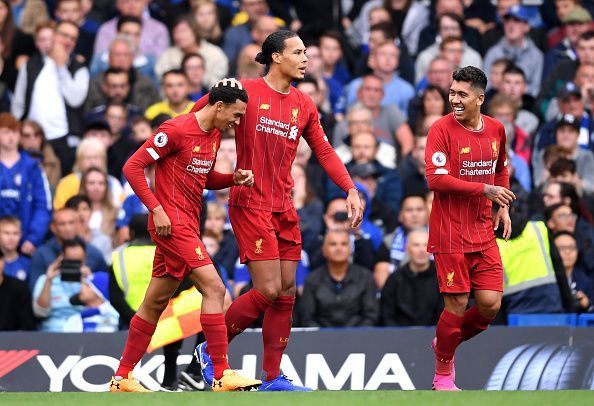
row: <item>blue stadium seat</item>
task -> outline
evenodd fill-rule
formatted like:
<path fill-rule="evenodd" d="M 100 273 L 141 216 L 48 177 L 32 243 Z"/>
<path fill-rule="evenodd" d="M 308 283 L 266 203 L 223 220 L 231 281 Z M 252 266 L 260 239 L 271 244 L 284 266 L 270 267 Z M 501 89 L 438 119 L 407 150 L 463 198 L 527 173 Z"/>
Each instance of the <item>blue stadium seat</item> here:
<path fill-rule="evenodd" d="M 577 321 L 578 319 L 577 314 L 568 313 L 566 314 L 508 314 L 508 326 L 523 327 L 550 326 L 577 326 Z"/>
<path fill-rule="evenodd" d="M 589 313 L 587 314 L 583 313 L 585 314 L 580 314 L 578 317 L 577 326 L 580 327 L 594 327 L 594 314 Z"/>

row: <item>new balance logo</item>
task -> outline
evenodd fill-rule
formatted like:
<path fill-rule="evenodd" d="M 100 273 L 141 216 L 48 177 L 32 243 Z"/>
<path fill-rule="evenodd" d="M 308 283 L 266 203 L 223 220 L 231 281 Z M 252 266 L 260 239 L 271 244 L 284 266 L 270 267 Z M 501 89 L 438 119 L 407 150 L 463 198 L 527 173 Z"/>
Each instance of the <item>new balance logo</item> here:
<path fill-rule="evenodd" d="M 270 109 L 270 105 L 268 104 L 261 104 L 260 107 L 261 110 L 268 110 Z"/>
<path fill-rule="evenodd" d="M 201 149 L 201 147 L 199 146 L 194 146 L 193 149 L 193 151 L 191 152 L 195 153 L 199 153 Z"/>
<path fill-rule="evenodd" d="M 39 350 L 10 350 L 8 351 L 0 350 L 0 379 L 6 375 L 14 370 L 34 357 L 39 354 Z"/>
<path fill-rule="evenodd" d="M 462 149 L 461 147 L 460 154 L 466 154 L 470 153 L 470 147 L 463 147 Z"/>

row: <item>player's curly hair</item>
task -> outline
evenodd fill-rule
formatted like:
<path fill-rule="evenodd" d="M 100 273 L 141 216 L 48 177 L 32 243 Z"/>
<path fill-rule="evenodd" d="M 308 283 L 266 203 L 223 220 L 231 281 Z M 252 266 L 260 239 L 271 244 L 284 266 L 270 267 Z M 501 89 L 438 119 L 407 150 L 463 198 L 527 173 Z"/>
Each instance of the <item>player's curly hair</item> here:
<path fill-rule="evenodd" d="M 248 94 L 239 81 L 232 78 L 229 79 L 225 78 L 220 81 L 211 88 L 209 92 L 209 104 L 212 105 L 220 101 L 226 104 L 233 104 L 238 100 L 248 103 Z"/>
<path fill-rule="evenodd" d="M 453 73 L 452 77 L 454 81 L 458 81 L 469 82 L 473 88 L 478 89 L 484 92 L 487 86 L 487 78 L 485 74 L 482 70 L 477 68 L 473 66 L 468 66 L 458 69 Z"/>
<path fill-rule="evenodd" d="M 285 47 L 285 40 L 293 37 L 297 37 L 297 34 L 295 32 L 287 30 L 279 30 L 269 35 L 265 40 L 262 46 L 262 51 L 257 54 L 254 61 L 264 65 L 269 65 L 272 61 L 272 55 L 275 53 L 282 53 Z"/>

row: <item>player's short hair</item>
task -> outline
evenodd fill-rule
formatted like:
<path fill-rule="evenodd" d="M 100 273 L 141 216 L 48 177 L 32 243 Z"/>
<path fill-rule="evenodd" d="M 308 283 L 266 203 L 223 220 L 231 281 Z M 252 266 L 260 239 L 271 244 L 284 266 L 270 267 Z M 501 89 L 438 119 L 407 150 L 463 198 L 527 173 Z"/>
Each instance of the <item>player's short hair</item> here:
<path fill-rule="evenodd" d="M 234 79 L 222 79 L 209 90 L 209 105 L 213 105 L 220 101 L 226 104 L 232 104 L 239 100 L 245 103 L 248 103 L 248 95 L 246 91 L 242 86 L 240 82 Z"/>
<path fill-rule="evenodd" d="M 117 22 L 116 31 L 119 32 L 122 26 L 127 23 L 133 23 L 138 25 L 142 28 L 142 19 L 138 17 L 134 16 L 122 16 L 118 18 Z"/>
<path fill-rule="evenodd" d="M 503 72 L 503 75 L 510 74 L 521 75 L 524 81 L 526 80 L 525 72 L 518 66 L 516 64 L 510 63 L 506 66 L 506 67 Z"/>
<path fill-rule="evenodd" d="M 454 81 L 458 81 L 469 82 L 473 88 L 478 89 L 484 92 L 487 86 L 487 78 L 484 72 L 480 69 L 473 66 L 465 66 L 467 67 L 460 68 L 454 71 L 452 77 Z"/>
<path fill-rule="evenodd" d="M 77 195 L 73 196 L 67 200 L 64 207 L 70 208 L 74 210 L 78 210 L 79 205 L 84 202 L 88 204 L 89 208 L 90 207 L 92 206 L 91 201 L 89 197 L 85 195 Z"/>
<path fill-rule="evenodd" d="M 6 224 L 11 224 L 17 226 L 21 230 L 22 224 L 19 218 L 14 216 L 9 215 L 5 216 L 4 216 L 0 217 L 0 227 L 1 227 Z"/>
<path fill-rule="evenodd" d="M 254 61 L 264 65 L 269 65 L 272 61 L 272 55 L 275 53 L 282 53 L 285 47 L 285 40 L 298 36 L 295 32 L 287 30 L 279 30 L 269 35 L 265 40 L 262 46 L 262 51 L 257 54 Z"/>

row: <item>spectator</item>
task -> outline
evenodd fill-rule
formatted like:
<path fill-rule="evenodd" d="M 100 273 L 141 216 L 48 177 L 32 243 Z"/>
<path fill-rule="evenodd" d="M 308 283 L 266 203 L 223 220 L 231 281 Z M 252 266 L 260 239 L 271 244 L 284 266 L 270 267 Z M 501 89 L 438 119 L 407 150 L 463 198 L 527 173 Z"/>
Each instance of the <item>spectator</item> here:
<path fill-rule="evenodd" d="M 394 104 L 405 114 L 407 114 L 409 102 L 413 98 L 415 93 L 412 85 L 401 78 L 397 73 L 399 65 L 400 50 L 393 42 L 387 42 L 377 47 L 370 55 L 369 60 L 370 66 L 373 70 L 373 74 L 381 80 L 381 85 L 383 89 L 381 101 L 381 106 L 386 107 Z M 349 108 L 357 101 L 361 86 L 362 88 L 364 78 L 358 78 L 350 82 L 345 90 L 346 94 L 346 104 Z"/>
<path fill-rule="evenodd" d="M 142 301 L 151 278 L 153 261 L 155 253 L 155 246 L 147 230 L 148 224 L 148 217 L 146 213 L 132 216 L 129 224 L 130 240 L 116 249 L 112 254 L 109 284 L 109 294 L 112 304 L 120 315 L 120 324 L 127 327 Z"/>
<path fill-rule="evenodd" d="M 397 152 L 397 157 L 401 157 L 407 154 L 412 148 L 413 137 L 412 132 L 407 123 L 405 113 L 395 105 L 390 104 L 386 105 L 382 105 L 382 99 L 384 96 L 384 89 L 381 78 L 375 75 L 371 74 L 364 77 L 357 92 L 357 97 L 363 106 L 371 110 L 374 121 L 374 133 L 378 139 L 388 143 L 396 148 Z"/>
<path fill-rule="evenodd" d="M 107 264 L 111 264 L 112 242 L 111 238 L 100 230 L 90 227 L 90 221 L 93 213 L 92 208 L 92 203 L 90 199 L 87 195 L 80 194 L 72 197 L 66 202 L 65 207 L 76 211 L 78 216 L 78 223 L 76 235 L 81 238 L 87 243 L 91 244 L 97 248 L 102 254 L 104 259 Z"/>
<path fill-rule="evenodd" d="M 182 62 L 185 55 L 196 53 L 202 56 L 204 60 L 204 83 L 209 88 L 214 85 L 228 73 L 228 61 L 225 55 L 219 47 L 210 43 L 200 37 L 195 21 L 190 18 L 184 17 L 175 22 L 172 28 L 172 37 L 174 42 L 174 46 L 170 47 L 160 54 L 155 69 L 157 76 L 163 79 L 164 74 L 168 71 L 181 68 Z"/>
<path fill-rule="evenodd" d="M 314 82 L 319 94 L 318 99 L 316 102 L 321 110 L 326 111 L 341 112 L 340 105 L 342 102 L 341 96 L 343 91 L 343 85 L 337 80 L 331 77 L 324 77 L 324 67 L 318 41 L 307 45 L 305 50 L 307 57 L 307 62 L 306 69 L 308 81 Z"/>
<path fill-rule="evenodd" d="M 352 23 L 363 39 L 369 31 L 369 14 L 372 9 L 378 6 L 384 6 L 390 13 L 394 25 L 399 28 L 399 35 L 402 39 L 411 55 L 417 55 L 420 33 L 429 22 L 429 11 L 426 6 L 420 2 L 411 0 L 389 1 L 377 0 L 373 0 L 366 3 L 362 8 L 358 18 Z"/>
<path fill-rule="evenodd" d="M 75 46 L 74 53 L 83 57 L 86 64 L 90 62 L 93 56 L 93 49 L 95 41 L 96 32 L 91 31 L 84 25 L 85 21 L 85 16 L 83 13 L 82 0 L 57 0 L 55 3 L 55 8 L 54 15 L 58 21 L 71 21 L 75 23 L 79 26 L 79 36 Z"/>
<path fill-rule="evenodd" d="M 376 144 L 374 157 L 384 166 L 388 168 L 395 168 L 396 164 L 396 148 L 391 144 L 375 137 L 373 125 L 373 113 L 367 107 L 355 105 L 348 110 L 346 120 L 344 120 L 337 125 L 334 132 L 334 144 L 336 152 L 344 163 L 351 161 L 353 157 L 352 150 L 352 134 L 366 133 L 374 135 L 374 139 Z"/>
<path fill-rule="evenodd" d="M 225 256 L 218 255 L 220 251 L 221 246 L 217 236 L 207 229 L 201 235 L 201 239 L 203 242 L 209 257 L 213 260 L 213 264 L 217 270 L 218 273 L 225 286 L 227 291 L 225 294 L 223 307 L 225 313 L 232 302 L 233 287 L 231 286 L 232 281 L 227 270 L 216 258 L 220 258 Z M 233 265 L 237 262 L 238 258 L 231 265 Z"/>
<path fill-rule="evenodd" d="M 352 262 L 364 268 L 371 269 L 374 262 L 374 251 L 372 241 L 364 236 L 360 226 L 354 229 L 350 229 L 350 221 L 345 210 L 345 198 L 335 198 L 327 203 L 325 213 L 323 217 L 325 230 L 336 230 L 349 232 L 351 248 L 350 250 Z M 325 262 L 322 249 L 324 238 L 324 234 L 320 234 L 317 239 L 317 244 L 315 244 L 315 251 L 311 257 L 311 268 L 315 269 L 322 266 Z"/>
<path fill-rule="evenodd" d="M 47 6 L 45 2 L 40 0 L 16 0 L 11 2 L 11 6 L 15 24 L 19 26 L 24 33 L 33 34 L 37 26 L 46 22 L 50 19 Z"/>
<path fill-rule="evenodd" d="M 261 47 L 255 44 L 250 44 L 242 48 L 237 59 L 235 74 L 238 79 L 261 78 L 265 73 L 265 66 L 258 63 L 255 60 L 256 55 L 261 51 Z M 233 72 L 232 68 L 229 72 Z"/>
<path fill-rule="evenodd" d="M 83 125 L 82 106 L 87 95 L 89 87 L 89 73 L 87 68 L 72 55 L 78 37 L 79 27 L 73 23 L 66 20 L 57 24 L 52 48 L 46 58 L 40 53 L 34 54 L 19 70 L 11 112 L 19 119 L 27 118 L 38 122 L 44 130 L 47 139 L 61 160 L 62 168 L 62 173 L 68 173 L 72 168 L 74 153 L 70 136 L 78 136 L 82 135 Z"/>
<path fill-rule="evenodd" d="M 592 151 L 579 148 L 578 141 L 580 130 L 580 122 L 575 116 L 565 115 L 558 123 L 556 127 L 556 135 L 557 145 L 564 149 L 567 157 L 576 161 L 577 173 L 581 181 L 578 186 L 586 193 L 594 193 L 594 154 Z M 546 173 L 544 170 L 544 150 L 535 157 L 534 166 L 534 182 L 536 186 L 540 186 L 546 179 Z"/>
<path fill-rule="evenodd" d="M 156 58 L 160 56 L 169 45 L 169 34 L 166 26 L 162 23 L 152 18 L 146 9 L 148 4 L 148 0 L 116 0 L 116 8 L 120 16 L 130 16 L 142 19 L 142 31 L 140 41 L 140 52 L 144 54 L 149 54 Z M 101 25 L 97 34 L 94 50 L 95 55 L 101 54 L 108 49 L 109 45 L 116 36 L 118 17 L 114 17 Z"/>
<path fill-rule="evenodd" d="M 415 140 L 414 147 L 411 153 L 404 158 L 398 168 L 402 182 L 403 189 L 402 194 L 403 196 L 414 195 L 421 195 L 425 196 L 429 192 L 425 172 L 425 162 L 424 158 L 427 139 L 427 134 L 423 133 L 415 136 Z"/>
<path fill-rule="evenodd" d="M 349 234 L 344 231 L 329 230 L 325 236 L 322 250 L 326 261 L 326 265 L 313 271 L 306 280 L 301 301 L 302 317 L 302 324 L 307 327 L 341 327 L 374 326 L 378 320 L 379 308 L 376 296 L 376 289 L 370 272 L 362 267 L 349 263 L 351 248 Z"/>
<path fill-rule="evenodd" d="M 423 134 L 422 127 L 422 123 L 427 116 L 437 115 L 437 116 L 441 117 L 450 112 L 451 108 L 447 95 L 440 87 L 433 85 L 427 85 L 420 95 L 421 101 L 421 107 L 420 111 L 411 109 L 409 111 L 409 118 L 408 122 L 410 126 L 416 134 Z"/>
<path fill-rule="evenodd" d="M 376 257 L 376 263 L 374 267 L 374 278 L 377 286 L 382 290 L 388 277 L 399 268 L 406 257 L 406 249 L 408 234 L 410 231 L 418 228 L 428 228 L 429 212 L 426 203 L 425 197 L 420 195 L 405 196 L 402 200 L 401 209 L 398 217 L 399 225 L 393 233 L 389 234 L 384 237 L 384 245 L 381 245 Z"/>
<path fill-rule="evenodd" d="M 375 205 L 381 203 L 395 213 L 399 211 L 402 192 L 402 186 L 400 176 L 396 170 L 383 166 L 376 157 L 378 152 L 378 142 L 372 133 L 368 132 L 356 132 L 350 137 L 351 149 L 351 160 L 346 164 L 346 168 L 351 172 L 355 166 L 370 164 L 371 166 L 367 171 L 368 173 L 372 167 L 372 171 L 377 180 L 376 187 L 370 185 L 366 185 L 368 191 Z M 329 178 L 327 181 L 327 198 L 331 198 L 342 195 L 338 188 Z"/>
<path fill-rule="evenodd" d="M 510 97 L 502 93 L 498 93 L 490 101 L 488 110 L 488 114 L 505 124 L 509 123 L 514 134 L 508 134 L 506 130 L 507 141 L 516 158 L 522 159 L 528 166 L 531 162 L 531 139 L 530 134 L 525 131 L 517 125 L 518 111 L 518 104 Z"/>
<path fill-rule="evenodd" d="M 222 46 L 223 38 L 223 32 L 221 26 L 217 5 L 214 0 L 196 0 L 192 2 L 193 14 L 196 24 L 199 37 L 217 46 Z"/>
<path fill-rule="evenodd" d="M 148 78 L 144 76 L 139 76 L 133 86 L 130 79 L 132 74 L 136 75 L 135 71 L 111 67 L 100 75 L 100 82 L 97 76 L 92 80 L 88 98 L 85 105 L 86 119 L 87 123 L 100 120 L 104 114 L 108 103 L 125 103 L 130 117 L 141 115 L 145 108 L 158 100 L 158 93 Z"/>
<path fill-rule="evenodd" d="M 501 87 L 503 80 L 503 73 L 505 70 L 512 62 L 505 58 L 497 58 L 491 65 L 490 69 L 488 73 L 488 78 L 487 91 L 485 94 L 485 101 L 483 104 L 482 109 L 486 111 L 488 108 L 490 101 L 499 91 Z"/>
<path fill-rule="evenodd" d="M 592 281 L 580 267 L 577 262 L 579 254 L 575 236 L 570 232 L 562 231 L 555 234 L 554 238 L 554 242 L 560 255 L 568 282 L 570 288 L 574 299 L 574 307 L 578 313 L 592 313 L 594 310 L 594 290 Z"/>
<path fill-rule="evenodd" d="M 522 206 L 513 205 L 510 211 L 513 226 L 511 238 L 507 241 L 502 238 L 502 226 L 496 233 L 504 271 L 504 281 L 502 307 L 503 314 L 516 313 L 524 314 L 537 313 L 558 313 L 566 311 L 571 312 L 572 308 L 569 286 L 555 247 L 543 221 L 528 221 L 528 217 Z"/>
<path fill-rule="evenodd" d="M 581 147 L 589 148 L 594 151 L 594 143 L 590 140 L 594 131 L 594 119 L 591 114 L 586 110 L 585 105 L 586 100 L 580 88 L 571 82 L 567 82 L 559 91 L 556 98 L 558 105 L 558 113 L 552 113 L 552 117 L 542 128 L 535 138 L 534 145 L 535 152 L 540 152 L 545 148 L 556 143 L 556 129 L 558 122 L 562 116 L 569 115 L 580 118 L 580 134 L 578 141 Z M 549 105 L 550 110 L 555 110 L 554 101 L 553 99 Z M 581 65 L 578 71 L 586 70 L 586 65 Z M 551 116 L 548 112 L 546 116 Z"/>
<path fill-rule="evenodd" d="M 207 215 L 205 223 L 205 231 L 209 231 L 212 237 L 215 239 L 218 246 L 217 252 L 210 257 L 224 267 L 226 271 L 233 272 L 235 264 L 239 256 L 239 249 L 236 240 L 231 229 L 225 229 L 227 221 L 227 211 L 226 207 L 216 203 L 211 202 L 207 204 Z"/>
<path fill-rule="evenodd" d="M 558 31 L 560 41 L 556 44 L 549 43 L 549 49 L 545 54 L 543 74 L 543 80 L 548 77 L 553 68 L 561 62 L 568 60 L 573 61 L 577 60 L 577 55 L 575 51 L 579 37 L 592 28 L 592 18 L 589 12 L 578 5 L 562 17 L 563 28 L 550 32 L 549 37 L 554 33 Z M 567 4 L 571 1 L 565 1 Z"/>
<path fill-rule="evenodd" d="M 158 83 L 158 79 L 155 75 L 155 65 L 157 58 L 151 54 L 143 53 L 140 49 L 140 40 L 142 29 L 142 21 L 139 17 L 127 16 L 120 16 L 117 22 L 117 32 L 114 40 L 127 39 L 131 46 L 133 58 L 133 62 L 132 66 L 141 74 L 150 78 L 153 82 Z M 107 49 L 101 53 L 94 55 L 90 66 L 90 72 L 92 77 L 108 69 L 110 65 L 110 50 Z"/>
<path fill-rule="evenodd" d="M 526 77 L 523 70 L 514 64 L 508 65 L 503 74 L 503 79 L 500 92 L 509 97 L 517 106 L 518 111 L 514 123 L 526 133 L 531 135 L 535 133 L 539 126 L 539 119 L 532 111 L 534 107 L 534 98 L 527 93 L 527 86 Z"/>
<path fill-rule="evenodd" d="M 578 216 L 570 206 L 563 204 L 553 204 L 545 209 L 545 218 L 547 226 L 553 233 L 564 231 L 573 233 L 578 245 L 578 249 L 581 254 L 580 261 L 590 276 L 593 274 L 593 266 L 591 261 L 594 259 L 594 228 L 590 225 L 587 226 L 582 224 L 578 225 Z"/>
<path fill-rule="evenodd" d="M 84 172 L 81 181 L 80 190 L 80 194 L 87 196 L 91 202 L 91 215 L 89 221 L 89 226 L 92 231 L 99 231 L 111 238 L 115 235 L 115 221 L 117 213 L 117 207 L 113 205 L 113 201 L 110 190 L 108 186 L 108 181 L 107 174 L 102 170 L 96 167 L 91 167 Z"/>
<path fill-rule="evenodd" d="M 528 10 L 522 6 L 512 6 L 505 13 L 503 17 L 504 37 L 487 51 L 484 60 L 484 67 L 485 71 L 489 71 L 491 65 L 496 59 L 505 58 L 513 62 L 523 70 L 528 83 L 527 93 L 535 98 L 539 93 L 543 67 L 543 54 L 528 35 L 530 30 Z"/>
<path fill-rule="evenodd" d="M 145 116 L 148 120 L 152 120 L 161 114 L 167 115 L 171 117 L 176 117 L 181 114 L 185 114 L 189 113 L 194 104 L 189 98 L 189 82 L 183 71 L 179 69 L 175 69 L 164 73 L 162 79 L 162 86 L 165 99 L 150 106 L 145 112 Z"/>
<path fill-rule="evenodd" d="M 82 279 L 80 287 L 80 293 L 73 295 L 70 299 L 71 303 L 78 305 L 83 307 L 80 313 L 68 319 L 68 331 L 83 332 L 113 333 L 117 331 L 119 326 L 119 314 L 110 303 L 109 288 L 109 274 L 106 272 L 98 272 Z"/>
<path fill-rule="evenodd" d="M 22 237 L 21 222 L 18 218 L 11 216 L 0 217 L 0 253 L 4 260 L 3 265 L 3 271 L 4 275 L 26 282 L 29 276 L 31 263 L 30 258 L 18 254 L 18 248 Z"/>
<path fill-rule="evenodd" d="M 240 6 L 243 13 L 244 21 L 229 28 L 225 33 L 223 43 L 223 51 L 232 66 L 241 51 L 246 45 L 253 43 L 253 39 L 251 33 L 252 28 L 257 19 L 261 16 L 269 15 L 270 11 L 268 4 L 266 0 L 240 0 Z M 285 26 L 284 21 L 277 19 L 278 26 Z"/>
<path fill-rule="evenodd" d="M 46 142 L 45 135 L 42 128 L 37 122 L 30 120 L 22 120 L 19 143 L 19 148 L 33 157 L 39 159 L 49 183 L 51 190 L 53 191 L 61 177 L 61 168 L 60 161 L 50 144 Z"/>
<path fill-rule="evenodd" d="M 69 319 L 74 316 L 80 316 L 82 307 L 71 303 L 71 297 L 80 293 L 82 279 L 93 275 L 91 270 L 86 264 L 86 247 L 84 242 L 77 238 L 63 242 L 62 252 L 49 265 L 44 275 L 39 276 L 33 290 L 33 310 L 35 315 L 41 319 L 40 330 L 47 332 L 80 332 L 78 328 L 70 323 Z"/>
<path fill-rule="evenodd" d="M 299 81 L 296 86 L 296 88 L 308 95 L 312 99 L 318 110 L 318 114 L 320 122 L 326 134 L 332 134 L 336 123 L 336 121 L 331 113 L 323 108 L 327 98 L 317 79 L 308 75 L 306 75 L 303 80 Z M 308 64 L 311 59 L 310 55 L 308 54 Z"/>
<path fill-rule="evenodd" d="M 50 52 L 52 48 L 54 40 L 55 29 L 56 25 L 54 21 L 49 20 L 45 22 L 38 25 L 35 30 L 34 45 L 35 43 L 36 51 L 43 56 L 47 56 Z"/>
<path fill-rule="evenodd" d="M 428 70 L 429 63 L 440 53 L 440 43 L 445 39 L 451 37 L 458 38 L 462 38 L 464 30 L 464 22 L 462 16 L 452 13 L 442 13 L 438 18 L 438 33 L 433 44 L 423 50 L 416 58 L 415 71 L 415 83 L 419 83 L 426 74 Z M 482 66 L 482 58 L 478 52 L 472 48 L 463 40 L 463 53 L 459 64 L 462 66 Z"/>
<path fill-rule="evenodd" d="M 544 208 L 560 203 L 570 206 L 574 212 L 578 214 L 578 229 L 581 225 L 588 226 L 594 224 L 591 213 L 587 209 L 583 199 L 580 199 L 574 185 L 564 182 L 550 180 L 543 185 L 541 197 L 542 203 L 541 207 L 538 209 L 544 210 Z M 539 217 L 541 221 L 544 217 Z M 532 210 L 536 212 L 540 210 Z"/>
<path fill-rule="evenodd" d="M 74 239 L 77 235 L 77 228 L 79 219 L 76 211 L 67 208 L 63 208 L 54 212 L 54 214 L 50 228 L 54 236 L 41 246 L 39 248 L 32 257 L 31 272 L 29 282 L 29 286 L 32 290 L 38 278 L 42 275 L 46 274 L 50 265 L 56 260 L 62 251 L 65 241 Z M 91 244 L 85 244 L 86 250 L 86 265 L 94 272 L 106 271 L 106 264 L 99 250 Z M 60 263 L 57 260 L 56 264 Z"/>
<path fill-rule="evenodd" d="M 322 76 L 329 88 L 329 97 L 331 105 L 334 106 L 342 93 L 343 87 L 351 81 L 351 76 L 344 62 L 343 39 L 342 35 L 336 31 L 326 31 L 319 37 L 319 49 L 322 67 Z M 337 86 L 331 86 L 331 84 L 337 84 Z"/>
<path fill-rule="evenodd" d="M 291 178 L 293 179 L 294 185 L 292 192 L 292 198 L 293 204 L 299 216 L 299 226 L 303 248 L 310 256 L 314 251 L 314 245 L 317 244 L 317 236 L 321 233 L 322 229 L 323 204 L 312 189 L 308 184 L 306 173 L 304 168 L 298 164 L 293 163 L 291 171 Z"/>
<path fill-rule="evenodd" d="M 110 102 L 106 107 L 104 117 L 105 122 L 108 124 L 110 139 L 107 153 L 108 157 L 108 173 L 117 179 L 122 179 L 122 169 L 126 161 L 136 149 L 136 144 L 132 138 L 128 135 L 128 109 L 124 103 Z"/>
<path fill-rule="evenodd" d="M 67 200 L 78 193 L 80 189 L 82 174 L 92 167 L 96 167 L 104 171 L 107 171 L 107 154 L 105 144 L 99 137 L 88 136 L 77 146 L 76 161 L 73 168 L 73 172 L 62 178 L 58 184 L 54 197 L 54 209 L 58 209 L 62 208 Z M 114 206 L 117 207 L 121 206 L 123 191 L 122 186 L 118 179 L 108 176 L 108 183 Z M 110 139 L 109 131 L 104 127 L 103 131 L 107 132 L 105 138 Z M 91 126 L 91 130 L 96 131 Z"/>
<path fill-rule="evenodd" d="M 0 252 L 0 331 L 36 330 L 36 320 L 33 314 L 32 305 L 31 294 L 25 282 L 5 274 L 5 262 Z"/>
<path fill-rule="evenodd" d="M 435 266 L 427 250 L 428 233 L 426 229 L 417 229 L 411 231 L 408 235 L 406 246 L 407 260 L 398 270 L 389 276 L 382 290 L 380 303 L 382 323 L 385 326 L 432 326 L 436 324 L 443 308 L 443 304 L 439 290 Z"/>
<path fill-rule="evenodd" d="M 553 68 L 551 72 L 543 81 L 540 91 L 540 95 L 537 101 L 537 105 L 543 115 L 547 113 L 549 104 L 552 98 L 564 88 L 568 82 L 571 82 L 576 75 L 578 67 L 583 64 L 594 64 L 594 30 L 589 30 L 579 36 L 576 50 L 577 60 L 565 60 L 560 62 Z"/>
<path fill-rule="evenodd" d="M 185 55 L 181 63 L 181 68 L 188 79 L 190 87 L 190 100 L 195 102 L 208 93 L 208 89 L 205 84 L 205 60 L 200 54 L 194 53 L 190 53 Z"/>
<path fill-rule="evenodd" d="M 132 118 L 131 125 L 131 135 L 132 139 L 136 144 L 138 146 L 145 142 L 152 135 L 153 131 L 149 120 L 142 116 Z M 135 146 L 134 150 L 138 149 Z"/>
<path fill-rule="evenodd" d="M 13 18 L 13 14 L 11 10 L 11 1 L 7 0 L 0 1 L 0 41 L 2 45 L 0 53 L 0 60 L 2 63 L 2 69 L 0 75 L 0 81 L 4 86 L 3 91 L 14 91 L 17 74 L 18 69 L 22 63 L 26 59 L 35 52 L 35 48 L 33 38 L 28 34 L 19 29 Z"/>
<path fill-rule="evenodd" d="M 10 215 L 19 218 L 22 224 L 23 235 L 20 244 L 20 251 L 26 255 L 32 255 L 43 241 L 47 233 L 50 220 L 52 207 L 51 202 L 51 195 L 47 178 L 38 161 L 32 158 L 25 152 L 19 152 L 20 125 L 17 119 L 9 113 L 0 113 L 0 175 L 2 179 L 0 186 L 0 216 Z"/>

